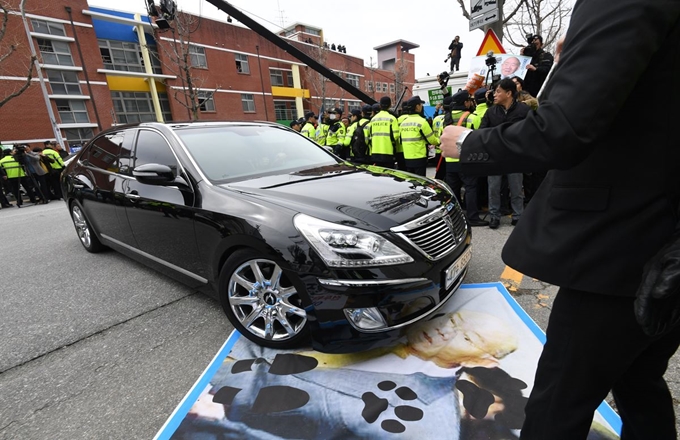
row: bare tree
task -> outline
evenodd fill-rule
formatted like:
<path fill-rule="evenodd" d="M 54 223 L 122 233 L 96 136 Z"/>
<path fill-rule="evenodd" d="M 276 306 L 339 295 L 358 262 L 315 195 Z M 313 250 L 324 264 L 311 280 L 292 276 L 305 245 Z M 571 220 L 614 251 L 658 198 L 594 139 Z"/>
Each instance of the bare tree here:
<path fill-rule="evenodd" d="M 326 102 L 326 95 L 328 91 L 329 84 L 329 80 L 319 73 L 307 66 L 305 68 L 305 79 L 313 95 L 319 96 L 319 103 L 316 107 L 314 100 L 311 96 L 307 101 L 311 108 L 318 107 L 317 113 L 321 112 Z M 328 49 L 321 46 L 306 47 L 306 46 L 300 49 L 321 64 L 326 66 L 328 57 Z"/>
<path fill-rule="evenodd" d="M 204 78 L 195 73 L 194 64 L 198 63 L 199 57 L 195 45 L 192 53 L 191 35 L 198 30 L 202 18 L 178 10 L 172 23 L 172 27 L 168 30 L 155 29 L 154 35 L 159 47 L 163 52 L 162 62 L 166 70 L 181 79 L 182 89 L 175 89 L 173 96 L 178 103 L 187 109 L 192 120 L 198 120 L 200 116 L 200 110 L 206 101 L 210 100 L 215 92 L 220 86 L 214 88 L 210 91 L 201 90 L 205 82 Z M 161 44 L 160 35 L 171 31 L 173 41 L 169 44 Z"/>
<path fill-rule="evenodd" d="M 402 57 L 401 59 L 396 62 L 394 71 L 395 79 L 395 99 L 394 104 L 396 105 L 400 97 L 403 92 L 407 87 L 404 83 L 408 77 L 408 66 Z"/>
<path fill-rule="evenodd" d="M 17 84 L 15 88 L 5 96 L 0 97 L 0 108 L 11 100 L 22 94 L 30 86 L 34 70 L 34 66 L 37 56 L 30 56 L 19 59 L 22 55 L 20 49 L 22 46 L 17 37 L 10 41 L 7 32 L 9 17 L 12 11 L 11 5 L 5 1 L 0 1 L 1 20 L 0 29 L 0 66 L 4 66 L 2 70 L 6 70 L 4 67 L 8 65 L 13 68 L 20 68 L 24 72 L 25 80 L 21 84 Z M 25 19 L 25 6 L 26 0 L 21 0 L 20 7 L 21 16 Z"/>
<path fill-rule="evenodd" d="M 523 47 L 528 44 L 525 40 L 525 35 L 529 33 L 534 34 L 540 34 L 543 38 L 545 47 L 550 48 L 564 31 L 563 26 L 571 10 L 568 0 L 510 0 L 503 2 L 499 0 L 499 4 L 502 4 L 502 29 L 498 36 L 502 41 L 505 36 L 512 46 Z M 464 16 L 470 20 L 470 14 L 467 10 L 465 4 L 466 0 L 458 0 Z"/>
<path fill-rule="evenodd" d="M 528 34 L 540 34 L 543 38 L 543 44 L 547 51 L 553 47 L 565 30 L 563 27 L 567 19 L 571 12 L 571 8 L 567 1 L 563 0 L 514 0 L 519 2 L 519 8 L 514 16 L 504 22 L 508 40 L 513 45 L 519 47 L 523 47 L 528 44 L 525 37 Z"/>

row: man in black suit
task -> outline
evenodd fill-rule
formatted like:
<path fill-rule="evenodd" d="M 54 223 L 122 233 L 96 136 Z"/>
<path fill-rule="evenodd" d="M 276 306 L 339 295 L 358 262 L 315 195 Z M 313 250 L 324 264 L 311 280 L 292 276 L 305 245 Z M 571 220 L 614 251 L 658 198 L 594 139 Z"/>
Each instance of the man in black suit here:
<path fill-rule="evenodd" d="M 539 108 L 518 123 L 469 132 L 459 127 L 447 127 L 440 141 L 444 156 L 459 157 L 463 173 L 489 174 L 550 170 L 503 249 L 504 262 L 520 272 L 559 286 L 547 330 L 547 341 L 538 366 L 535 383 L 525 411 L 526 417 L 521 439 L 540 440 L 585 440 L 595 409 L 611 389 L 623 422 L 622 440 L 676 440 L 672 398 L 663 377 L 668 361 L 680 345 L 680 326 L 664 336 L 648 337 L 636 322 L 633 304 L 645 263 L 670 239 L 678 219 L 676 213 L 680 199 L 680 149 L 673 124 L 680 119 L 680 90 L 675 67 L 680 61 L 680 0 L 577 0 L 558 62 L 545 88 Z M 659 104 L 655 117 L 641 125 L 632 122 L 659 84 L 668 85 L 666 98 Z"/>

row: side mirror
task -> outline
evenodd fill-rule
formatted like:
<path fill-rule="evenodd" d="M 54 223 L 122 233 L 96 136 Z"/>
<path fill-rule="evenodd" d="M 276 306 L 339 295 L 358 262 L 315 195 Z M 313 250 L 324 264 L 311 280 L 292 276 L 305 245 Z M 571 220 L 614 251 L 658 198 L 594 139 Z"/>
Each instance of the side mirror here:
<path fill-rule="evenodd" d="M 174 182 L 175 178 L 173 170 L 169 166 L 153 163 L 137 166 L 132 173 L 134 177 L 138 179 L 141 183 L 161 185 Z"/>

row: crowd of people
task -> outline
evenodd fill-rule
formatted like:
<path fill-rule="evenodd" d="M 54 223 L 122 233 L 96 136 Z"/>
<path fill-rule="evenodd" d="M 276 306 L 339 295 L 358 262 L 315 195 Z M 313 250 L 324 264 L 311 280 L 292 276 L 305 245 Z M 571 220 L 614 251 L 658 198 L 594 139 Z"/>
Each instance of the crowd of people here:
<path fill-rule="evenodd" d="M 24 194 L 32 204 L 46 204 L 53 200 L 63 199 L 59 178 L 64 165 L 63 159 L 68 156 L 58 143 L 51 141 L 45 141 L 40 145 L 17 144 L 10 148 L 1 150 L 0 163 L 0 204 L 1 208 L 21 207 L 24 201 Z M 14 204 L 10 203 L 10 198 L 14 199 Z"/>
<path fill-rule="evenodd" d="M 518 76 L 506 77 L 488 87 L 477 90 L 471 95 L 466 89 L 451 95 L 447 88 L 448 76 L 440 75 L 439 80 L 444 98 L 442 103 L 436 105 L 434 117 L 426 117 L 423 111 L 424 101 L 417 95 L 402 103 L 398 110 L 393 109 L 391 97 L 383 96 L 378 103 L 351 110 L 349 116 L 344 116 L 341 108 L 333 108 L 318 115 L 313 112 L 306 112 L 303 118 L 292 121 L 289 126 L 303 135 L 328 148 L 341 158 L 363 164 L 370 164 L 407 171 L 425 177 L 430 155 L 430 149 L 434 148 L 435 178 L 446 181 L 465 209 L 467 220 L 471 226 L 488 226 L 493 229 L 499 228 L 501 215 L 507 213 L 512 215 L 511 225 L 516 225 L 525 206 L 544 178 L 542 173 L 512 174 L 505 176 L 489 176 L 482 179 L 461 173 L 459 159 L 443 158 L 438 147 L 443 130 L 447 125 L 457 125 L 472 129 L 492 127 L 508 122 L 516 122 L 538 107 L 537 98 L 525 89 L 525 81 Z M 528 80 L 534 88 L 542 85 L 553 62 L 552 56 L 543 50 L 541 36 L 534 36 L 533 41 L 535 64 L 541 68 L 528 71 L 537 73 L 529 76 Z M 480 218 L 480 206 L 488 204 L 489 220 Z M 479 189 L 488 188 L 488 195 Z"/>

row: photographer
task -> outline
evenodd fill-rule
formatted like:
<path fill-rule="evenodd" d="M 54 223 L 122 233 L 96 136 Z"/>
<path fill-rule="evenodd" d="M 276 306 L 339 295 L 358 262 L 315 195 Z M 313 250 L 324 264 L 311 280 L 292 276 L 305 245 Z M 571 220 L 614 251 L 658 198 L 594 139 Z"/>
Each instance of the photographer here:
<path fill-rule="evenodd" d="M 449 54 L 450 62 L 450 68 L 451 72 L 458 71 L 459 69 L 459 64 L 461 57 L 461 53 L 463 44 L 460 40 L 458 35 L 452 41 L 448 48 L 450 52 Z"/>
<path fill-rule="evenodd" d="M 549 53 L 543 50 L 543 38 L 539 35 L 527 35 L 528 46 L 521 50 L 521 54 L 532 57 L 531 63 L 527 65 L 527 72 L 524 79 L 524 88 L 529 93 L 536 98 L 553 64 L 554 60 L 553 56 Z"/>

